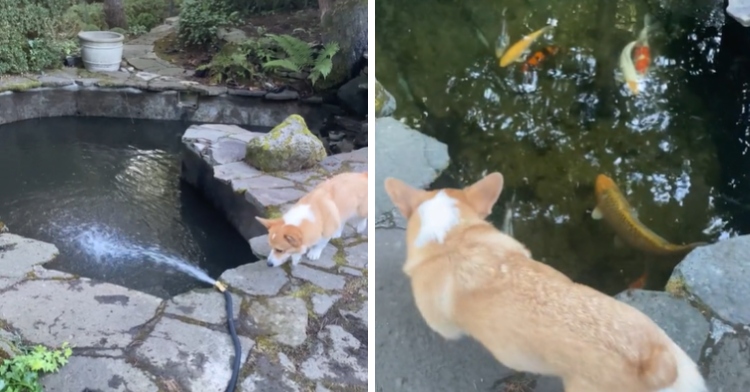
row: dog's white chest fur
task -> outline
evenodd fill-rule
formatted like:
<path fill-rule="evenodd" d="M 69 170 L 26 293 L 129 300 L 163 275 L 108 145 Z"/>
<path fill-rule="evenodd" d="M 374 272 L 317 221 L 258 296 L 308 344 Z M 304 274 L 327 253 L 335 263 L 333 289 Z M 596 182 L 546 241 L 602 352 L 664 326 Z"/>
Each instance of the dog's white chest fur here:
<path fill-rule="evenodd" d="M 431 199 L 421 204 L 417 211 L 420 217 L 421 226 L 415 242 L 415 247 L 420 247 L 432 242 L 442 243 L 448 232 L 460 222 L 460 212 L 457 206 L 456 200 L 448 196 L 444 191 L 440 191 Z"/>

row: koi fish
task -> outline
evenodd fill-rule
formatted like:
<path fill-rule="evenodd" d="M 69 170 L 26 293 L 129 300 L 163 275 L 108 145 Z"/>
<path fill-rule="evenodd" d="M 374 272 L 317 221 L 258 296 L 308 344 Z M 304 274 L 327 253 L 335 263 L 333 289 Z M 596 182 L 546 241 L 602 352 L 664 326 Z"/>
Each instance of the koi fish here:
<path fill-rule="evenodd" d="M 553 45 L 549 45 L 540 50 L 537 51 L 530 56 L 525 62 L 522 67 L 522 71 L 525 72 L 529 71 L 531 68 L 535 68 L 539 66 L 543 61 L 549 57 L 553 56 L 558 53 L 560 47 Z"/>
<path fill-rule="evenodd" d="M 637 73 L 642 75 L 646 73 L 651 63 L 651 59 L 650 46 L 648 42 L 648 33 L 651 26 L 650 19 L 650 15 L 644 15 L 644 27 L 640 32 L 633 50 L 632 55 L 635 69 Z"/>
<path fill-rule="evenodd" d="M 648 276 L 646 272 L 644 272 L 641 276 L 634 281 L 629 284 L 628 287 L 628 291 L 630 291 L 636 289 L 641 289 L 646 286 L 645 285 Z"/>
<path fill-rule="evenodd" d="M 543 34 L 553 26 L 549 25 L 540 29 L 525 36 L 514 44 L 499 58 L 499 67 L 505 67 L 513 62 L 517 62 L 523 56 L 527 53 L 530 45 Z"/>
<path fill-rule="evenodd" d="M 622 75 L 622 81 L 624 81 L 631 92 L 636 96 L 639 92 L 639 87 L 640 77 L 637 72 L 631 56 L 633 49 L 637 42 L 638 41 L 632 41 L 625 46 L 621 52 L 619 64 Z"/>
<path fill-rule="evenodd" d="M 502 25 L 500 34 L 497 39 L 495 46 L 495 54 L 497 59 L 500 60 L 507 49 L 510 43 L 510 37 L 507 31 L 507 26 L 505 14 L 507 7 L 502 10 Z"/>
<path fill-rule="evenodd" d="M 622 241 L 635 248 L 648 253 L 659 255 L 684 255 L 696 247 L 709 244 L 705 242 L 696 242 L 684 245 L 673 244 L 658 235 L 645 226 L 637 217 L 636 213 L 612 179 L 600 173 L 596 178 L 595 189 L 597 204 L 591 215 L 596 220 L 603 219 L 608 223 Z"/>

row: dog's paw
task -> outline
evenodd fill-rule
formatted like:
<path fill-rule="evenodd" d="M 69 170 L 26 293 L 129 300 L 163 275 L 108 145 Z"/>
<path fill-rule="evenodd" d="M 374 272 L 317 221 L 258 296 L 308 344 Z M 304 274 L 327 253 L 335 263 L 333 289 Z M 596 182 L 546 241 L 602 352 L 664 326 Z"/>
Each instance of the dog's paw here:
<path fill-rule="evenodd" d="M 367 218 L 365 218 L 357 224 L 356 229 L 356 231 L 360 234 L 366 234 L 367 232 Z"/>
<path fill-rule="evenodd" d="M 307 258 L 311 260 L 318 260 L 320 257 L 322 253 L 322 248 L 323 247 L 319 248 L 315 247 L 317 248 L 310 249 L 308 253 L 307 254 Z"/>

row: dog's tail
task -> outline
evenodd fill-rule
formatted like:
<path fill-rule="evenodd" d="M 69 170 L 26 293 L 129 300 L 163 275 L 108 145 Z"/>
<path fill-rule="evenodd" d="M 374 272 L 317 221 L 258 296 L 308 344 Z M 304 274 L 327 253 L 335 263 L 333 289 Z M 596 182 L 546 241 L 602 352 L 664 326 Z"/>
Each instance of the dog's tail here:
<path fill-rule="evenodd" d="M 669 342 L 668 346 L 660 345 L 653 348 L 648 357 L 641 362 L 640 372 L 643 382 L 658 392 L 708 392 L 704 379 L 695 363 L 682 349 L 673 342 Z"/>

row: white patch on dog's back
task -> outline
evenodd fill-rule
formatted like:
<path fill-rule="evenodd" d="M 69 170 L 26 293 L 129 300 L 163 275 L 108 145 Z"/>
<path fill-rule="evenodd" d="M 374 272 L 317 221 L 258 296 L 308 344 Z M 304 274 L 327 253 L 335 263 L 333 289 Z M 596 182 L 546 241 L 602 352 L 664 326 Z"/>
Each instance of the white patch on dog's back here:
<path fill-rule="evenodd" d="M 440 191 L 431 199 L 421 204 L 418 209 L 421 222 L 420 230 L 415 241 L 415 246 L 420 247 L 430 242 L 434 241 L 440 243 L 444 241 L 445 237 L 450 230 L 460 222 L 460 213 L 455 200 L 448 196 L 444 191 Z"/>
<path fill-rule="evenodd" d="M 298 226 L 305 220 L 313 221 L 316 219 L 312 213 L 310 206 L 306 204 L 301 204 L 293 207 L 283 215 L 284 224 L 289 225 Z"/>

